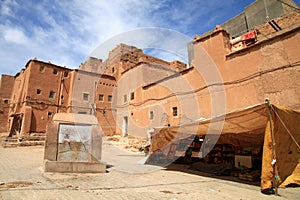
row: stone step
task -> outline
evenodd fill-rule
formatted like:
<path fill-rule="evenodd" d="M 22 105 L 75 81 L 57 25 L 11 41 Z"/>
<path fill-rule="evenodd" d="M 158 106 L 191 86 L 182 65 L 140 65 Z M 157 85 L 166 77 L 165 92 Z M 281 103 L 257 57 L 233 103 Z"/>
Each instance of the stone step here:
<path fill-rule="evenodd" d="M 22 141 L 45 141 L 45 137 L 46 139 L 45 135 L 43 136 L 34 136 L 28 135 L 30 136 L 26 136 L 22 137 Z"/>
<path fill-rule="evenodd" d="M 46 133 L 30 133 L 29 136 L 39 136 L 46 137 Z"/>
<path fill-rule="evenodd" d="M 19 144 L 17 143 L 11 143 L 5 142 L 2 144 L 3 148 L 11 148 L 19 146 Z"/>
<path fill-rule="evenodd" d="M 37 140 L 21 141 L 20 142 L 16 139 L 5 139 L 7 140 L 3 141 L 2 146 L 5 148 L 15 147 L 22 146 L 43 146 L 45 144 L 45 140 Z"/>
<path fill-rule="evenodd" d="M 5 142 L 12 143 L 17 143 L 19 140 L 15 138 L 7 138 L 6 137 Z"/>
<path fill-rule="evenodd" d="M 19 143 L 19 146 L 43 146 L 45 143 L 45 141 L 23 141 Z"/>

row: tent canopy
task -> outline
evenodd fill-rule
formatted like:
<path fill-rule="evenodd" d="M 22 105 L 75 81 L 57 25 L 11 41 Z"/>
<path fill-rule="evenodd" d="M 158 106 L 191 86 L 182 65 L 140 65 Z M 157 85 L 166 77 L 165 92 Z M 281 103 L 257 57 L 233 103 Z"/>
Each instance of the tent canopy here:
<path fill-rule="evenodd" d="M 157 133 L 152 143 L 151 147 L 151 151 L 155 151 L 159 149 L 162 149 L 172 142 L 189 137 L 189 136 L 194 135 L 200 136 L 200 137 L 208 135 L 212 139 L 216 139 L 223 140 L 219 143 L 229 143 L 240 146 L 251 145 L 262 145 L 263 141 L 264 134 L 268 118 L 267 108 L 265 104 L 260 104 L 254 106 L 228 113 L 224 115 L 211 118 L 212 119 L 207 119 L 196 122 L 189 123 L 184 125 L 174 126 L 169 128 L 157 129 L 156 131 Z M 222 139 L 218 137 L 222 135 Z"/>
<path fill-rule="evenodd" d="M 283 187 L 291 183 L 300 184 L 300 152 L 299 148 L 300 138 L 300 112 L 271 104 L 270 110 L 272 121 L 272 127 L 270 127 L 270 118 L 268 114 L 268 105 L 264 103 L 228 113 L 224 115 L 182 125 L 167 128 L 157 129 L 152 141 L 150 151 L 153 152 L 158 150 L 167 151 L 172 143 L 185 138 L 195 135 L 201 137 L 205 136 L 205 140 L 209 137 L 216 142 L 241 146 L 252 145 L 259 145 L 263 146 L 263 159 L 261 179 L 261 188 L 264 189 L 273 187 L 275 180 L 275 175 L 274 166 L 272 162 L 275 158 L 272 150 L 275 149 L 276 155 L 276 163 L 278 167 L 278 181 L 280 186 Z M 275 147 L 272 141 L 272 133 L 275 139 Z"/>

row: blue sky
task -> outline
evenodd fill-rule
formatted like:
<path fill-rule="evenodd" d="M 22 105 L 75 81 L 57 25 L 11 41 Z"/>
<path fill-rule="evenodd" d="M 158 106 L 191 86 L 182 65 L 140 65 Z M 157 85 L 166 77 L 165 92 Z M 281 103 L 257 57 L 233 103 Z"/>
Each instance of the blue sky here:
<path fill-rule="evenodd" d="M 70 0 L 66 1 L 56 0 L 0 0 L 0 74 L 8 74 L 15 75 L 20 69 L 24 67 L 28 60 L 35 57 L 46 62 L 50 61 L 55 64 L 72 68 L 77 68 L 81 63 L 85 61 L 91 52 L 99 45 L 110 38 L 124 32 L 133 30 L 137 28 L 150 27 L 157 27 L 175 30 L 192 38 L 196 35 L 200 35 L 214 28 L 217 24 L 221 24 L 244 10 L 245 7 L 256 0 L 92 0 L 85 1 L 81 0 Z M 300 0 L 296 0 L 297 5 L 299 6 Z"/>

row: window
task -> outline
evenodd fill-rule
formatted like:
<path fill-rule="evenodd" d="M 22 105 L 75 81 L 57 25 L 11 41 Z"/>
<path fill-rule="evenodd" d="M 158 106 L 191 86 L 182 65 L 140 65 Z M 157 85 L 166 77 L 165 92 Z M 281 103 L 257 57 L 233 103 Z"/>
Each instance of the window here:
<path fill-rule="evenodd" d="M 78 114 L 87 114 L 87 112 L 79 111 Z"/>
<path fill-rule="evenodd" d="M 53 74 L 56 75 L 57 75 L 58 71 L 55 69 L 53 69 Z"/>
<path fill-rule="evenodd" d="M 39 71 L 40 69 L 40 72 L 44 71 L 44 67 L 45 66 L 41 65 Z"/>
<path fill-rule="evenodd" d="M 104 101 L 104 95 L 103 94 L 99 94 L 99 101 Z"/>
<path fill-rule="evenodd" d="M 48 118 L 53 116 L 53 113 L 49 111 L 48 110 L 47 116 L 48 114 Z"/>
<path fill-rule="evenodd" d="M 5 99 L 4 102 L 4 104 L 8 104 L 9 100 Z"/>
<path fill-rule="evenodd" d="M 36 92 L 36 94 L 41 94 L 41 90 L 39 89 L 37 89 Z"/>
<path fill-rule="evenodd" d="M 115 71 L 115 68 L 113 66 L 112 68 L 112 73 L 116 72 Z"/>
<path fill-rule="evenodd" d="M 83 100 L 84 100 L 88 101 L 89 99 L 89 93 L 83 93 Z"/>
<path fill-rule="evenodd" d="M 48 97 L 53 99 L 55 96 L 55 92 L 51 91 L 50 91 L 49 95 L 50 96 Z"/>
<path fill-rule="evenodd" d="M 130 96 L 130 100 L 134 100 L 134 92 L 132 92 Z"/>
<path fill-rule="evenodd" d="M 108 95 L 108 102 L 112 102 L 112 95 Z"/>
<path fill-rule="evenodd" d="M 68 72 L 64 72 L 64 77 L 68 77 Z"/>
<path fill-rule="evenodd" d="M 172 109 L 173 115 L 174 117 L 178 116 L 178 108 L 177 107 L 173 107 Z"/>
<path fill-rule="evenodd" d="M 151 111 L 149 113 L 149 119 L 152 120 L 154 119 L 154 113 L 155 112 Z"/>
<path fill-rule="evenodd" d="M 125 95 L 127 94 L 123 95 L 123 102 L 126 103 L 127 101 L 127 95 Z"/>

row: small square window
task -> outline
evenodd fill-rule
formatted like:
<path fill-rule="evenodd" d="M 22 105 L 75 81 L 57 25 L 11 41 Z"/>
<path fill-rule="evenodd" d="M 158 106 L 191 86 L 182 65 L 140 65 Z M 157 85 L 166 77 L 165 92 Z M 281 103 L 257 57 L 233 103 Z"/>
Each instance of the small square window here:
<path fill-rule="evenodd" d="M 125 95 L 127 94 L 123 95 L 123 102 L 126 103 L 127 101 L 127 95 Z"/>
<path fill-rule="evenodd" d="M 41 90 L 39 89 L 37 89 L 36 92 L 36 94 L 41 94 Z"/>
<path fill-rule="evenodd" d="M 53 116 L 53 113 L 49 111 L 48 110 L 47 116 L 48 114 L 48 118 Z"/>
<path fill-rule="evenodd" d="M 130 100 L 134 100 L 134 92 L 132 92 L 130 96 Z"/>
<path fill-rule="evenodd" d="M 112 95 L 108 95 L 108 102 L 112 102 Z"/>
<path fill-rule="evenodd" d="M 53 69 L 53 74 L 56 75 L 57 75 L 58 71 L 55 69 Z"/>
<path fill-rule="evenodd" d="M 173 107 L 172 109 L 173 115 L 174 117 L 178 116 L 178 108 L 177 107 Z"/>
<path fill-rule="evenodd" d="M 2 102 L 4 102 L 4 104 L 8 104 L 9 102 L 10 101 L 6 99 Z"/>
<path fill-rule="evenodd" d="M 87 93 L 83 93 L 83 100 L 88 101 L 89 99 L 89 94 Z"/>
<path fill-rule="evenodd" d="M 149 113 L 149 119 L 152 120 L 154 119 L 154 113 L 155 112 L 151 111 Z"/>
<path fill-rule="evenodd" d="M 39 71 L 43 72 L 45 68 L 43 65 L 41 65 Z"/>
<path fill-rule="evenodd" d="M 48 97 L 53 99 L 55 96 L 55 92 L 51 91 L 50 91 L 49 95 L 50 96 Z"/>
<path fill-rule="evenodd" d="M 99 101 L 104 101 L 104 95 L 103 94 L 99 94 Z"/>
<path fill-rule="evenodd" d="M 68 77 L 68 72 L 64 72 L 64 77 Z"/>

